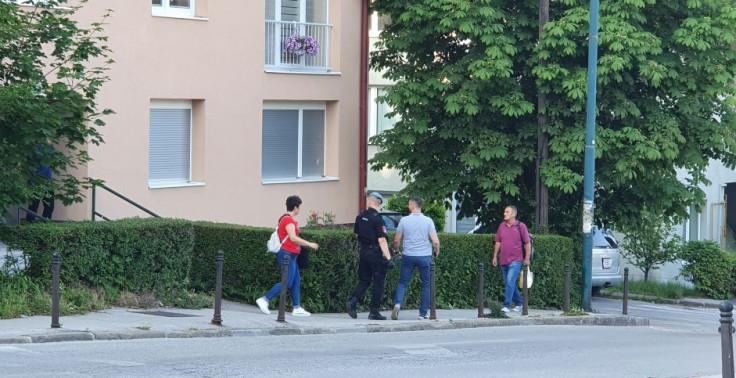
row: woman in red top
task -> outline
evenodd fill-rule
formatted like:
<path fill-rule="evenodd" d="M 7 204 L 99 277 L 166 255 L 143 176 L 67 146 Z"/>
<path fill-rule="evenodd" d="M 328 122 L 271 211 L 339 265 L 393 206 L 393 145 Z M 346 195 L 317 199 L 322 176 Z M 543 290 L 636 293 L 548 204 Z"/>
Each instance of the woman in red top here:
<path fill-rule="evenodd" d="M 311 314 L 302 308 L 300 302 L 300 283 L 301 279 L 299 269 L 297 262 L 297 258 L 301 250 L 301 246 L 307 247 L 317 250 L 320 246 L 316 243 L 310 242 L 299 237 L 300 231 L 298 224 L 295 218 L 299 213 L 300 206 L 302 202 L 299 196 L 289 196 L 286 200 L 286 206 L 287 212 L 279 219 L 278 232 L 279 239 L 283 241 L 281 248 L 277 256 L 280 264 L 284 261 L 288 260 L 289 272 L 287 280 L 287 288 L 291 291 L 293 308 L 292 316 L 310 316 Z M 281 287 L 281 282 L 274 285 L 263 297 L 257 299 L 256 303 L 260 309 L 265 314 L 271 314 L 268 306 L 270 301 L 280 295 Z"/>

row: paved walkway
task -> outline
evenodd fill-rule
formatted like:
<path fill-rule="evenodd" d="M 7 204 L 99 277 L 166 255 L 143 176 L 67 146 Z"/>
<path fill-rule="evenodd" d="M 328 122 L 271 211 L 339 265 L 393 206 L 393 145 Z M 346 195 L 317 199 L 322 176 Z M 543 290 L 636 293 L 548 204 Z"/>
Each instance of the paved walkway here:
<path fill-rule="evenodd" d="M 697 298 L 687 297 L 679 299 L 673 299 L 661 298 L 654 296 L 633 293 L 629 293 L 629 299 L 657 303 L 669 304 L 690 307 L 697 307 L 718 309 L 723 300 L 719 300 L 707 298 Z M 621 292 L 613 292 L 611 293 L 601 293 L 601 297 L 616 299 L 620 299 L 624 296 Z M 736 297 L 729 300 L 736 307 Z"/>
<path fill-rule="evenodd" d="M 50 316 L 36 316 L 5 320 L 0 320 L 0 344 L 65 341 L 161 338 L 286 335 L 302 334 L 387 332 L 525 325 L 577 325 L 644 326 L 649 324 L 648 319 L 634 317 L 602 314 L 568 317 L 557 311 L 531 309 L 528 317 L 512 312 L 510 319 L 477 319 L 477 310 L 438 310 L 438 321 L 417 320 L 417 310 L 405 310 L 401 312 L 399 321 L 375 321 L 367 319 L 367 313 L 360 313 L 358 319 L 351 319 L 345 314 L 314 314 L 310 317 L 294 317 L 287 313 L 285 323 L 276 322 L 277 312 L 265 316 L 256 307 L 224 300 L 222 313 L 223 327 L 210 324 L 214 312 L 210 309 L 198 310 L 170 309 L 142 310 L 115 308 L 84 315 L 65 316 L 60 319 L 61 329 L 50 329 Z M 384 315 L 389 316 L 389 312 L 385 310 Z"/>

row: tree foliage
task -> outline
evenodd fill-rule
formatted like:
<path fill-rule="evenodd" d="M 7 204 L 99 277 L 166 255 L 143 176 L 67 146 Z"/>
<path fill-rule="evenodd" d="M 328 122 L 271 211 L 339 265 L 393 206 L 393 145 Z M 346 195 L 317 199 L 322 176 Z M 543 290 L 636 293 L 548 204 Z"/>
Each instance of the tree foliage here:
<path fill-rule="evenodd" d="M 372 55 L 371 65 L 396 83 L 383 98 L 401 116 L 394 128 L 372 139 L 382 150 L 372 159 L 373 168 L 396 167 L 413 190 L 435 199 L 447 198 L 455 191 L 465 214 L 475 213 L 486 222 L 497 221 L 504 204 L 516 203 L 522 212 L 531 214 L 534 206 L 534 163 L 537 137 L 536 98 L 538 89 L 546 93 L 550 157 L 542 168 L 542 178 L 550 190 L 550 228 L 557 232 L 577 231 L 582 194 L 589 11 L 587 0 L 561 0 L 550 3 L 550 20 L 538 40 L 537 0 L 374 0 L 374 10 L 392 17 Z M 611 226 L 637 224 L 643 207 L 665 218 L 686 216 L 687 205 L 705 200 L 698 185 L 707 182 L 704 172 L 710 158 L 722 161 L 731 168 L 736 164 L 736 119 L 734 115 L 734 75 L 736 71 L 736 5 L 733 0 L 695 0 L 670 2 L 651 0 L 610 0 L 602 3 L 599 56 L 596 201 L 598 220 Z M 677 169 L 686 171 L 686 181 L 678 180 Z"/>
<path fill-rule="evenodd" d="M 645 210 L 642 213 L 643 217 L 640 221 L 638 225 L 629 227 L 621 230 L 625 232 L 622 254 L 629 262 L 641 270 L 644 274 L 644 281 L 648 281 L 650 272 L 659 268 L 662 264 L 676 260 L 681 252 L 683 245 L 681 238 L 676 235 L 671 237 L 673 221 L 663 219 Z"/>
<path fill-rule="evenodd" d="M 96 145 L 103 141 L 98 129 L 105 124 L 100 117 L 112 112 L 108 110 L 98 111 L 95 99 L 103 83 L 108 80 L 106 70 L 110 63 L 107 37 L 103 35 L 104 21 L 110 12 L 102 16 L 102 22 L 94 23 L 87 28 L 80 26 L 74 19 L 75 14 L 86 1 L 80 1 L 79 5 L 69 6 L 66 0 L 53 0 L 37 1 L 23 0 L 26 6 L 0 0 L 0 154 L 2 161 L 0 172 L 0 208 L 26 203 L 31 200 L 43 198 L 50 193 L 66 204 L 82 200 L 81 190 L 91 179 L 75 177 L 71 172 L 90 160 L 85 147 L 90 143 Z M 51 167 L 55 177 L 51 181 L 35 173 L 39 166 Z"/>

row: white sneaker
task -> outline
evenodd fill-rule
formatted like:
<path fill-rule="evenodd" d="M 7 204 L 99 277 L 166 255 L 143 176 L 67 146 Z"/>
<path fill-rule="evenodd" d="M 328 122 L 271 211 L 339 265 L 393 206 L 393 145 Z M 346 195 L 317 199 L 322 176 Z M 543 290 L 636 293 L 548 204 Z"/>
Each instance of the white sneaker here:
<path fill-rule="evenodd" d="M 518 305 L 516 306 L 511 310 L 515 312 L 519 312 L 523 309 L 523 305 Z"/>
<path fill-rule="evenodd" d="M 267 315 L 270 315 L 270 311 L 268 307 L 269 303 L 267 299 L 265 297 L 261 297 L 256 300 L 256 303 L 260 310 L 262 312 Z"/>
<path fill-rule="evenodd" d="M 295 307 L 292 312 L 292 315 L 295 316 L 303 317 L 307 317 L 311 315 L 311 313 L 310 313 L 302 308 L 303 307 Z"/>
<path fill-rule="evenodd" d="M 504 307 L 500 310 L 504 313 L 508 313 L 511 311 L 506 307 Z"/>

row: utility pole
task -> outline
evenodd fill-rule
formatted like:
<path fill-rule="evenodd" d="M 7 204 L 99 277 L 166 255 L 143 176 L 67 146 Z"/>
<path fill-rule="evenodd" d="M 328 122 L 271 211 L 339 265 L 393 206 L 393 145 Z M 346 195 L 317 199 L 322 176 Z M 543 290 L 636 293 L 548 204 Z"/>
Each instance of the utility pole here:
<path fill-rule="evenodd" d="M 596 124 L 596 113 L 598 42 L 599 18 L 599 0 L 591 0 L 590 7 L 590 28 L 588 60 L 587 100 L 586 117 L 586 134 L 584 178 L 583 219 L 583 231 L 584 235 L 583 252 L 583 309 L 591 312 L 592 278 L 592 228 L 594 220 L 595 146 Z"/>
<path fill-rule="evenodd" d="M 549 201 L 548 188 L 543 182 L 541 175 L 542 164 L 549 159 L 549 137 L 546 131 L 547 122 L 546 107 L 547 102 L 546 95 L 541 88 L 538 88 L 538 141 L 536 167 L 536 204 L 535 229 L 537 233 L 543 233 L 548 231 L 549 215 Z M 549 0 L 540 0 L 539 5 L 539 41 L 541 42 L 545 26 L 549 19 Z M 545 65 L 544 60 L 540 64 Z"/>

